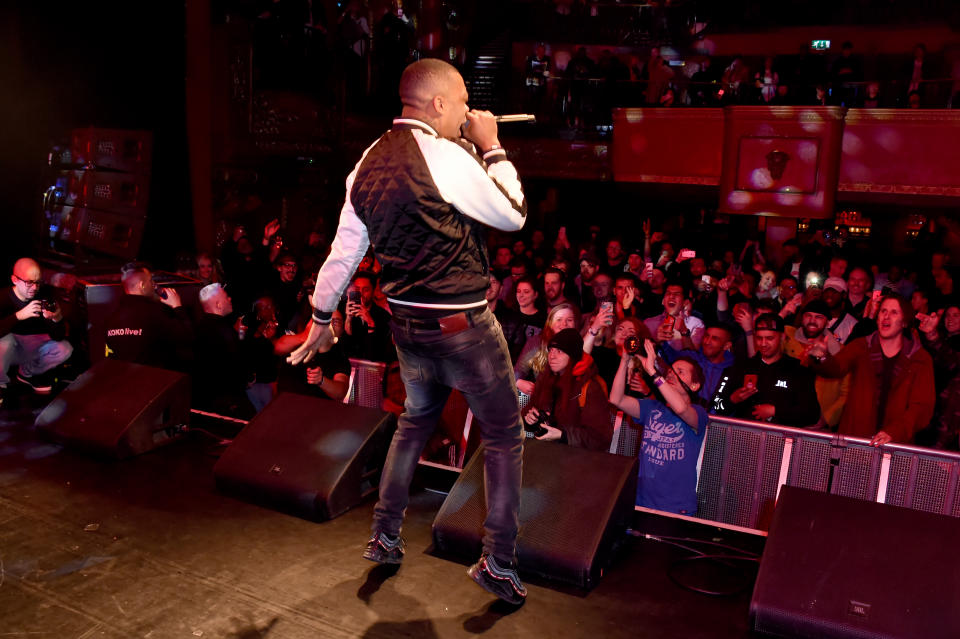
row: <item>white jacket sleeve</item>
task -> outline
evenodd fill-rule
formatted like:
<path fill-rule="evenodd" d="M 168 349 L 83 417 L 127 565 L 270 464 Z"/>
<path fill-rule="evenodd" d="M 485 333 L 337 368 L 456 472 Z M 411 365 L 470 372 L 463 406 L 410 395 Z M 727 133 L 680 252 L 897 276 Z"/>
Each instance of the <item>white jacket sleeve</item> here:
<path fill-rule="evenodd" d="M 521 229 L 525 223 L 526 205 L 523 190 L 514 165 L 507 160 L 504 152 L 488 153 L 486 170 L 476 157 L 453 141 L 433 136 L 418 130 L 414 135 L 435 184 L 443 199 L 464 214 L 491 227 L 509 232 Z"/>

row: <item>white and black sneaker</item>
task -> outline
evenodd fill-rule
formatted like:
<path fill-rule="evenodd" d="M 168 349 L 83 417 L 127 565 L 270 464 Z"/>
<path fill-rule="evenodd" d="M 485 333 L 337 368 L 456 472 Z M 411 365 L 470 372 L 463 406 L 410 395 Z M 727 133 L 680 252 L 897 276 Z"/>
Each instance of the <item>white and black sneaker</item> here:
<path fill-rule="evenodd" d="M 527 594 L 527 590 L 520 581 L 516 568 L 510 564 L 504 564 L 485 551 L 484 551 L 477 563 L 468 569 L 469 576 L 481 587 L 503 600 L 515 605 L 524 604 Z"/>

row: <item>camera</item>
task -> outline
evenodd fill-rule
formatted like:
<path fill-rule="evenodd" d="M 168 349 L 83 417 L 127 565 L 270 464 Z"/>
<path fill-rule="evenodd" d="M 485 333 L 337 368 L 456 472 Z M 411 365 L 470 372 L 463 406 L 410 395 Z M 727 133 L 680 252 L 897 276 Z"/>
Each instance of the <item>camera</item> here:
<path fill-rule="evenodd" d="M 640 338 L 635 335 L 633 335 L 626 338 L 624 342 L 624 349 L 628 354 L 633 355 L 637 354 L 641 348 L 641 342 Z"/>
<path fill-rule="evenodd" d="M 57 308 L 57 303 L 55 300 L 43 299 L 41 302 L 41 309 L 48 312 L 52 313 L 56 312 Z"/>
<path fill-rule="evenodd" d="M 547 431 L 543 424 L 551 424 L 551 416 L 549 411 L 544 410 L 539 412 L 537 419 L 537 421 L 532 424 L 528 424 L 524 421 L 524 430 L 528 433 L 528 437 L 539 437 L 547 433 Z"/>

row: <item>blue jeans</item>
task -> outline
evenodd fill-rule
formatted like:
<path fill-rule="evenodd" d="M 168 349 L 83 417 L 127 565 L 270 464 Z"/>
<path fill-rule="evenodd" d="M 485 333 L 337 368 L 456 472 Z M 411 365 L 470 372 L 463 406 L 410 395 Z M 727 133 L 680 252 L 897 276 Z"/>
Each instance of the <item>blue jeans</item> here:
<path fill-rule="evenodd" d="M 71 356 L 73 349 L 70 343 L 65 340 L 53 342 L 47 334 L 29 335 L 16 335 L 11 333 L 0 338 L 0 387 L 4 387 L 9 383 L 8 370 L 12 365 L 19 365 L 20 372 L 27 376 L 38 375 L 50 370 L 61 364 Z"/>
<path fill-rule="evenodd" d="M 407 398 L 387 456 L 379 488 L 379 500 L 375 508 L 373 527 L 389 534 L 399 534 L 409 498 L 409 487 L 423 448 L 433 432 L 452 388 L 462 392 L 472 411 L 484 445 L 485 490 L 487 515 L 484 525 L 483 548 L 498 559 L 507 562 L 514 561 L 519 511 L 524 433 L 520 418 L 517 392 L 508 348 L 499 324 L 489 309 L 471 315 L 472 326 L 453 334 L 443 335 L 439 330 L 414 329 L 396 318 L 391 324 Z"/>

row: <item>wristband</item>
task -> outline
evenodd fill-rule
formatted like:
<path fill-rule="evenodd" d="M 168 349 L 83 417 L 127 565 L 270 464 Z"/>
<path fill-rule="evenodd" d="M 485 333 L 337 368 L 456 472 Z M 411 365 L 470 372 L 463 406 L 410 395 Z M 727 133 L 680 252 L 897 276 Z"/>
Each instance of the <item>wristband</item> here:
<path fill-rule="evenodd" d="M 659 375 L 658 375 L 653 378 L 654 385 L 659 388 L 660 387 L 665 383 L 665 381 L 663 377 Z"/>
<path fill-rule="evenodd" d="M 589 334 L 595 337 L 597 337 L 599 333 L 599 330 L 595 331 L 592 328 L 588 330 Z"/>
<path fill-rule="evenodd" d="M 323 325 L 327 325 L 331 323 L 332 319 L 332 311 L 322 311 L 318 309 L 314 308 L 312 315 L 312 321 L 317 324 Z"/>
<path fill-rule="evenodd" d="M 753 330 L 748 330 L 744 331 L 744 334 L 747 336 L 753 335 Z"/>

